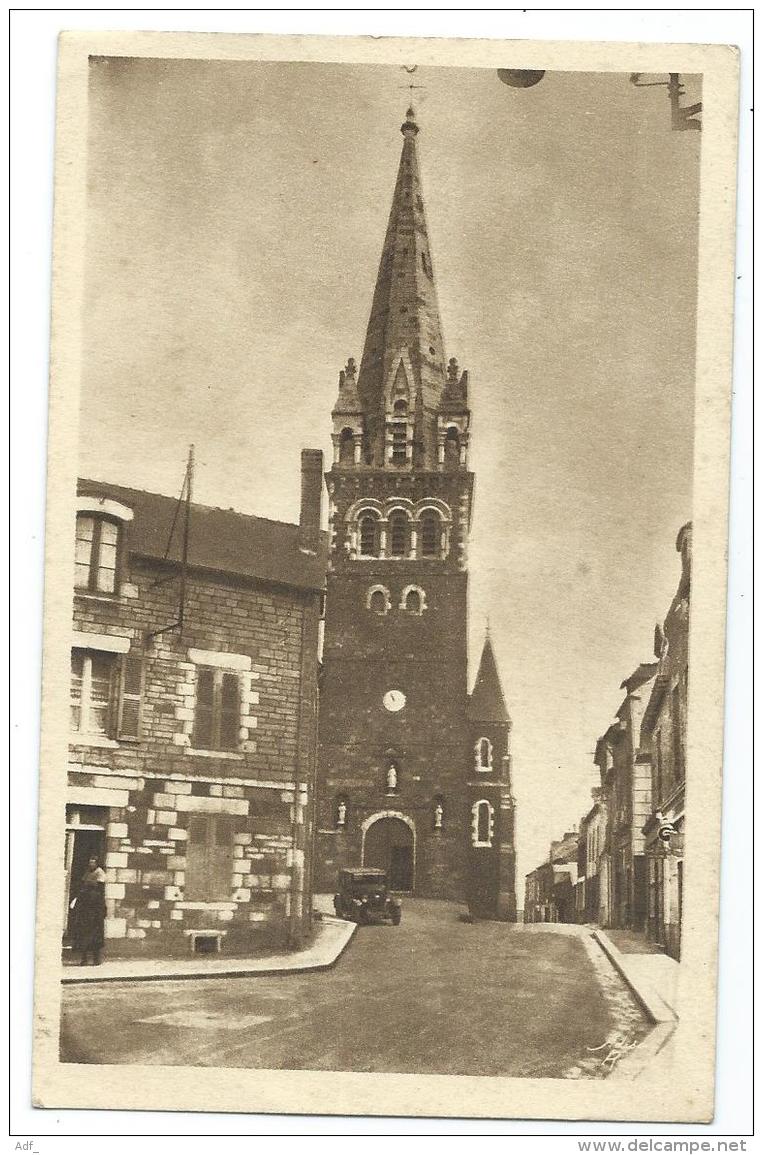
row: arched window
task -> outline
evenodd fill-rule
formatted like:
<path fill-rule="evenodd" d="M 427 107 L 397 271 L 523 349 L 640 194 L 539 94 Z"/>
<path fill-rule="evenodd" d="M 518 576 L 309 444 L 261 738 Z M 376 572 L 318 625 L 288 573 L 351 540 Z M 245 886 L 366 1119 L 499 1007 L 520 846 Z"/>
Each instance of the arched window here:
<path fill-rule="evenodd" d="M 401 397 L 394 402 L 393 410 L 395 415 L 401 417 L 406 416 L 408 411 L 408 404 L 406 400 Z"/>
<path fill-rule="evenodd" d="M 367 596 L 367 608 L 373 612 L 380 615 L 385 615 L 388 611 L 390 607 L 390 601 L 388 591 L 382 587 L 373 587 L 369 592 Z"/>
<path fill-rule="evenodd" d="M 339 462 L 342 464 L 352 464 L 354 461 L 354 442 L 353 433 L 350 428 L 346 428 L 341 431 L 339 450 Z"/>
<path fill-rule="evenodd" d="M 401 421 L 397 421 L 392 424 L 392 459 L 393 463 L 401 464 L 406 462 L 407 458 L 407 424 Z"/>
<path fill-rule="evenodd" d="M 423 557 L 436 557 L 440 555 L 441 521 L 439 514 L 433 510 L 427 510 L 421 517 L 421 552 Z"/>
<path fill-rule="evenodd" d="M 478 740 L 476 747 L 476 752 L 477 756 L 476 761 L 477 769 L 481 771 L 487 771 L 492 769 L 492 745 L 488 738 L 483 737 Z"/>
<path fill-rule="evenodd" d="M 359 525 L 359 551 L 361 556 L 372 557 L 378 556 L 379 545 L 378 544 L 378 527 L 377 518 L 372 514 L 366 513 L 360 518 Z"/>
<path fill-rule="evenodd" d="M 493 808 L 488 800 L 481 800 L 472 805 L 472 842 L 473 846 L 488 847 L 492 846 L 494 827 L 494 813 Z"/>
<path fill-rule="evenodd" d="M 410 589 L 405 596 L 405 600 L 404 607 L 407 612 L 421 616 L 423 608 L 423 601 L 421 592 L 417 589 Z"/>
<path fill-rule="evenodd" d="M 458 467 L 460 463 L 460 440 L 458 430 L 452 426 L 447 429 L 444 449 L 445 465 L 447 469 L 454 469 Z"/>
<path fill-rule="evenodd" d="M 402 557 L 406 555 L 408 544 L 408 517 L 401 510 L 392 513 L 389 519 L 389 554 L 393 557 Z"/>

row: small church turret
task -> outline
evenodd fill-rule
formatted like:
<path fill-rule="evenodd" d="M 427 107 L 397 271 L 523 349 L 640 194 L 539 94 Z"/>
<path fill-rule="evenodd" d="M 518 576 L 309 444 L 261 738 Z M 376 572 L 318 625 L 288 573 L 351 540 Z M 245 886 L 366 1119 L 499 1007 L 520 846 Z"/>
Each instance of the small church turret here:
<path fill-rule="evenodd" d="M 474 688 L 469 700 L 468 712 L 474 757 L 469 776 L 469 792 L 472 823 L 469 905 L 472 914 L 516 921 L 514 822 L 515 803 L 512 792 L 510 736 L 512 725 L 504 697 L 489 631 L 486 635 Z"/>
<path fill-rule="evenodd" d="M 364 458 L 364 441 L 365 429 L 363 412 L 358 395 L 356 381 L 356 362 L 350 357 L 339 375 L 338 397 L 332 412 L 333 427 L 332 438 L 334 453 L 334 466 L 362 465 Z"/>

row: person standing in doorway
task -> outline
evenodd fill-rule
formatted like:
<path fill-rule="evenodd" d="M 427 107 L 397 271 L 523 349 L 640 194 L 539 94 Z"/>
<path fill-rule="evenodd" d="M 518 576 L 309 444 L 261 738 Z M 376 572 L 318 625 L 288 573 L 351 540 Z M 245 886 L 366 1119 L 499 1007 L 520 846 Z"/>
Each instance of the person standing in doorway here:
<path fill-rule="evenodd" d="M 88 956 L 92 957 L 93 965 L 99 965 L 104 942 L 104 923 L 106 914 L 105 893 L 106 875 L 95 856 L 89 858 L 87 869 L 81 879 L 77 894 L 71 903 L 74 912 L 73 927 L 74 947 L 82 953 L 81 965 L 87 965 Z"/>

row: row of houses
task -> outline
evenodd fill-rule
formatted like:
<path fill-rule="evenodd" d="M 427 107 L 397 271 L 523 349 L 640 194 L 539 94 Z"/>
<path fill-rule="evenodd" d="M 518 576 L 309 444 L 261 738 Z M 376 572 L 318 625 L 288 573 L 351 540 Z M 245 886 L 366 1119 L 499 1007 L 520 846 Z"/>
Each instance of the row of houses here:
<path fill-rule="evenodd" d="M 679 530 L 676 546 L 682 560 L 679 585 L 664 621 L 655 628 L 653 661 L 640 664 L 620 685 L 625 694 L 612 722 L 596 743 L 594 759 L 600 783 L 592 792 L 592 804 L 578 826 L 551 845 L 548 860 L 525 877 L 525 922 L 583 922 L 644 933 L 674 957 L 679 959 L 683 895 L 689 618 L 691 565 L 691 523 Z"/>

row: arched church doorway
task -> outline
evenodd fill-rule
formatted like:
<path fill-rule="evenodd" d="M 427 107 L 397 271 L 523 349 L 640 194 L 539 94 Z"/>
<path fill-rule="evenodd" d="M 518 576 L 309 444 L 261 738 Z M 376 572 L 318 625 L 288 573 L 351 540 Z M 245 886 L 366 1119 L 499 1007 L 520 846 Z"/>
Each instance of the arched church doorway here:
<path fill-rule="evenodd" d="M 363 847 L 363 866 L 380 868 L 387 872 L 390 888 L 399 891 L 413 891 L 414 875 L 414 834 L 412 828 L 402 818 L 391 816 L 381 816 L 371 822 L 365 832 Z"/>

